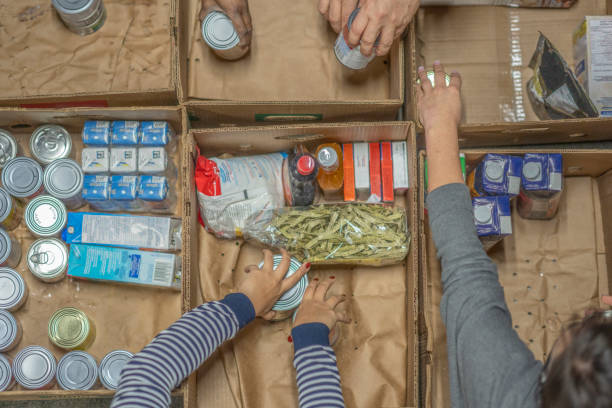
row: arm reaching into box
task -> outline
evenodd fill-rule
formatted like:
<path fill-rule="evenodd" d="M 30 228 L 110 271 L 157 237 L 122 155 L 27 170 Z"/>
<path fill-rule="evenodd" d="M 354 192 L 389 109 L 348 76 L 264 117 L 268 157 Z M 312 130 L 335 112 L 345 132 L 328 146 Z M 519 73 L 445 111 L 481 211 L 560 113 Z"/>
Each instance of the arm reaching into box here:
<path fill-rule="evenodd" d="M 419 91 L 419 108 L 421 121 L 425 129 L 430 193 L 426 199 L 432 233 L 442 265 L 443 298 L 440 306 L 447 333 L 447 339 L 451 396 L 454 407 L 536 407 L 538 380 L 542 367 L 512 328 L 511 318 L 498 277 L 496 266 L 486 254 L 476 234 L 470 195 L 462 179 L 458 158 L 458 127 L 461 107 L 460 98 L 460 77 L 455 72 L 451 76 L 450 86 L 445 86 L 443 67 L 437 62 L 434 66 L 436 86 L 432 86 L 423 68 L 419 68 L 421 87 Z"/>

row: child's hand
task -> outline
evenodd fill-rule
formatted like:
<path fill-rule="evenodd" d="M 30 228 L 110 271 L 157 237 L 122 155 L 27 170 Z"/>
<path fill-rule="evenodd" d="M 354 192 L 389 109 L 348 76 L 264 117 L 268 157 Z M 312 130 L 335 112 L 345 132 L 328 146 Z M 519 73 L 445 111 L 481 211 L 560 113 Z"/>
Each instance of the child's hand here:
<path fill-rule="evenodd" d="M 435 127 L 451 128 L 456 129 L 461 119 L 461 101 L 460 97 L 461 83 L 461 78 L 458 72 L 452 72 L 449 86 L 446 86 L 445 73 L 443 66 L 437 61 L 434 63 L 435 81 L 435 86 L 427 77 L 425 67 L 419 67 L 418 72 L 420 80 L 420 85 L 417 89 L 419 118 L 426 131 L 430 130 Z"/>
<path fill-rule="evenodd" d="M 202 21 L 209 12 L 213 10 L 219 10 L 225 13 L 230 19 L 234 27 L 239 36 L 240 40 L 239 47 L 247 48 L 250 46 L 252 33 L 252 25 L 248 2 L 247 0 L 202 0 L 202 5 L 200 13 L 200 20 Z"/>
<path fill-rule="evenodd" d="M 293 327 L 299 326 L 303 324 L 316 322 L 325 324 L 331 331 L 338 321 L 346 323 L 351 322 L 346 312 L 335 310 L 338 304 L 345 300 L 345 296 L 331 296 L 326 300 L 326 295 L 328 290 L 335 281 L 328 279 L 320 283 L 318 280 L 312 280 L 306 290 L 302 301 L 297 312 Z"/>
<path fill-rule="evenodd" d="M 290 256 L 286 250 L 280 249 L 283 257 L 282 260 L 276 269 L 273 269 L 273 253 L 267 249 L 263 250 L 264 256 L 264 264 L 261 269 L 255 265 L 246 266 L 245 271 L 248 275 L 246 279 L 240 283 L 238 290 L 249 298 L 255 310 L 256 316 L 261 317 L 267 320 L 273 319 L 275 315 L 275 311 L 271 310 L 278 299 L 288 290 L 297 284 L 302 277 L 307 273 L 310 268 L 310 263 L 303 264 L 294 274 L 287 278 L 284 278 L 288 271 L 290 264 Z"/>

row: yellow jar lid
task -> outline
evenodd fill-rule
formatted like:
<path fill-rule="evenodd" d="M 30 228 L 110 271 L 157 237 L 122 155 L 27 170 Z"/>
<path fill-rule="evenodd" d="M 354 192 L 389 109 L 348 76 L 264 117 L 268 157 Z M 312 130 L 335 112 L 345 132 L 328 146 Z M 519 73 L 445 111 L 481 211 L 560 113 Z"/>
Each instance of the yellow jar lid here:
<path fill-rule="evenodd" d="M 66 349 L 73 349 L 78 348 L 84 344 L 88 338 L 91 330 L 90 323 L 85 313 L 75 308 L 69 307 L 58 309 L 52 316 L 49 321 L 49 325 L 48 332 L 50 340 L 59 347 Z"/>

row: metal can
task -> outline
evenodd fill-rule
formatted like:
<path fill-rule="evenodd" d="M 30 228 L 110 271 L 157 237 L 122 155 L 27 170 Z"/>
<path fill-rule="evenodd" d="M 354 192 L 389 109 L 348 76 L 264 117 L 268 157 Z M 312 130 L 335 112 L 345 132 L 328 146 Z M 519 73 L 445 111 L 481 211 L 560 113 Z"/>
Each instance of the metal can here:
<path fill-rule="evenodd" d="M 208 13 L 203 20 L 201 26 L 202 32 L 202 36 L 207 45 L 212 49 L 215 54 L 221 58 L 228 60 L 235 60 L 240 58 L 246 54 L 249 48 L 239 46 L 240 40 L 239 36 L 235 29 L 231 20 L 226 14 L 220 11 L 215 10 Z"/>
<path fill-rule="evenodd" d="M 70 159 L 60 159 L 53 162 L 47 166 L 44 172 L 44 186 L 47 193 L 60 200 L 65 204 L 67 208 L 73 210 L 82 207 L 85 203 L 81 193 L 83 188 L 84 174 L 80 166 L 74 161 Z"/>
<path fill-rule="evenodd" d="M 30 158 L 24 157 L 17 157 L 6 163 L 2 169 L 2 186 L 14 197 L 27 199 L 32 198 L 40 194 L 44 191 L 43 182 L 43 170 L 39 163 Z"/>
<path fill-rule="evenodd" d="M 353 48 L 348 45 L 347 40 L 352 23 L 359 12 L 360 8 L 358 6 L 350 15 L 347 24 L 340 33 L 337 38 L 334 47 L 334 52 L 339 62 L 350 69 L 357 70 L 363 69 L 376 57 L 374 50 L 369 57 L 363 55 L 360 50 L 360 46 Z"/>
<path fill-rule="evenodd" d="M 64 23 L 69 30 L 80 35 L 86 35 L 94 33 L 104 25 L 106 18 L 106 11 L 102 0 L 52 0 L 53 5 Z"/>
<path fill-rule="evenodd" d="M 17 157 L 18 150 L 18 146 L 14 138 L 10 132 L 0 129 L 0 169 L 9 161 Z"/>
<path fill-rule="evenodd" d="M 114 350 L 107 354 L 100 363 L 99 370 L 99 377 L 100 381 L 104 387 L 110 390 L 116 390 L 119 384 L 121 372 L 125 366 L 134 355 L 128 351 L 122 350 Z"/>
<path fill-rule="evenodd" d="M 20 342 L 22 335 L 22 330 L 21 326 L 14 316 L 8 311 L 0 309 L 0 352 L 6 352 L 12 350 Z"/>
<path fill-rule="evenodd" d="M 15 385 L 15 381 L 12 370 L 11 364 L 11 360 L 7 357 L 0 354 L 0 392 L 9 390 Z"/>
<path fill-rule="evenodd" d="M 32 243 L 27 254 L 27 261 L 30 272 L 39 279 L 45 282 L 56 282 L 64 278 L 68 263 L 68 250 L 66 245 L 60 240 L 56 238 L 41 238 Z"/>
<path fill-rule="evenodd" d="M 12 367 L 14 376 L 16 380 L 22 387 L 32 390 L 45 390 L 53 387 L 56 371 L 57 362 L 53 354 L 45 348 L 40 346 L 28 346 L 18 352 L 13 361 Z"/>
<path fill-rule="evenodd" d="M 49 320 L 48 331 L 49 338 L 52 343 L 61 348 L 69 350 L 84 350 L 92 344 L 95 337 L 95 328 L 93 324 L 86 314 L 80 310 L 73 307 L 64 307 L 56 311 Z"/>
<path fill-rule="evenodd" d="M 72 148 L 72 140 L 70 135 L 66 129 L 58 125 L 47 124 L 39 127 L 34 131 L 30 139 L 30 151 L 33 157 L 39 162 L 44 165 L 49 164 L 55 160 L 65 158 L 70 155 Z"/>
<path fill-rule="evenodd" d="M 298 282 L 297 284 L 285 292 L 272 307 L 272 310 L 276 311 L 276 317 L 272 320 L 279 321 L 290 317 L 296 308 L 300 305 L 307 286 L 308 286 L 308 279 L 305 274 Z M 289 269 L 285 277 L 286 278 L 292 275 L 301 267 L 301 263 L 297 259 L 292 257 L 290 263 Z M 273 258 L 273 268 L 276 269 L 282 260 L 282 255 L 275 255 Z M 260 268 L 264 267 L 264 262 L 260 262 L 259 267 Z"/>
<path fill-rule="evenodd" d="M 0 309 L 4 309 L 10 311 L 16 311 L 25 303 L 28 293 L 24 278 L 17 272 L 10 268 L 0 268 Z"/>
<path fill-rule="evenodd" d="M 40 237 L 58 236 L 66 225 L 67 219 L 67 211 L 65 206 L 61 201 L 54 197 L 47 195 L 43 195 L 35 198 L 27 205 L 24 216 L 26 225 L 33 235 Z"/>
<path fill-rule="evenodd" d="M 58 364 L 56 378 L 60 387 L 65 390 L 89 390 L 94 386 L 98 378 L 98 369 L 96 359 L 88 353 L 81 351 L 71 351 L 62 357 Z"/>
<path fill-rule="evenodd" d="M 6 230 L 14 230 L 19 224 L 23 216 L 24 206 L 22 202 L 14 199 L 5 189 L 0 187 L 0 225 Z"/>
<path fill-rule="evenodd" d="M 19 263 L 21 259 L 21 247 L 18 240 L 10 233 L 1 228 L 0 229 L 0 267 L 16 268 Z"/>

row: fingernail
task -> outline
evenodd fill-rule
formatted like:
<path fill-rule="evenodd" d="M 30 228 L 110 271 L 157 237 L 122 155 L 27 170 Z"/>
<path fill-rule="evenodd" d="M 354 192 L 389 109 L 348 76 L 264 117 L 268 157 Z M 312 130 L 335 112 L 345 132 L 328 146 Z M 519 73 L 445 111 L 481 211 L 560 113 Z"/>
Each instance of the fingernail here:
<path fill-rule="evenodd" d="M 424 66 L 419 66 L 418 68 L 418 72 L 421 72 L 425 70 Z"/>
<path fill-rule="evenodd" d="M 335 279 L 335 276 L 330 276 L 330 279 Z"/>
<path fill-rule="evenodd" d="M 305 268 L 308 269 L 310 269 L 311 265 L 311 263 L 309 262 L 305 264 Z"/>
<path fill-rule="evenodd" d="M 435 60 L 434 63 L 434 65 L 440 65 L 440 61 L 439 60 Z"/>
<path fill-rule="evenodd" d="M 459 75 L 459 72 L 455 70 L 454 70 L 450 73 L 452 74 Z"/>
<path fill-rule="evenodd" d="M 315 281 L 316 281 L 320 280 L 317 278 L 312 279 Z"/>

